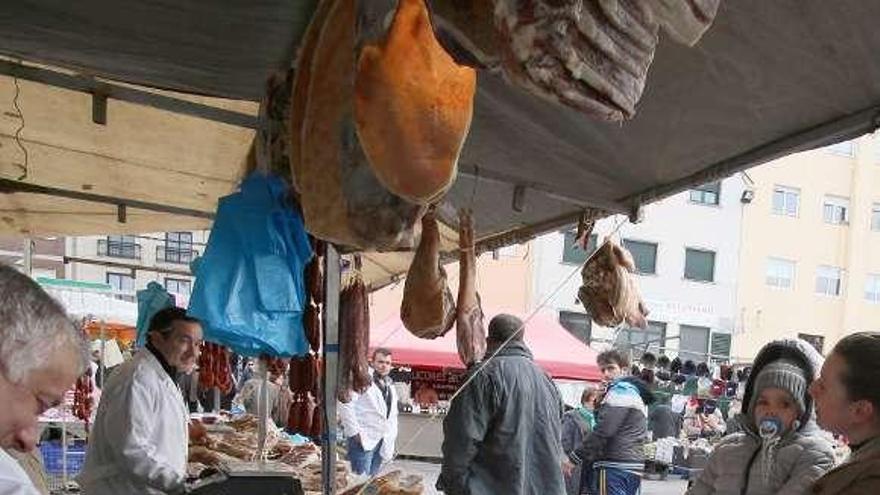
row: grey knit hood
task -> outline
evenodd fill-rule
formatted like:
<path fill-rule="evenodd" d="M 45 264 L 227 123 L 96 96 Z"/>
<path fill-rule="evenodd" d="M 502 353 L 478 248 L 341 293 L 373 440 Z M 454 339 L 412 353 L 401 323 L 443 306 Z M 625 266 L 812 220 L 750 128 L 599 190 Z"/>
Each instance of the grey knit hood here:
<path fill-rule="evenodd" d="M 803 370 L 808 386 L 819 376 L 824 359 L 812 345 L 802 339 L 784 339 L 771 342 L 764 346 L 755 358 L 751 375 L 746 385 L 742 402 L 746 409 L 741 419 L 744 425 L 753 430 L 752 412 L 753 396 L 756 392 L 755 387 L 756 378 L 768 364 L 781 361 L 797 366 Z M 799 418 L 799 431 L 816 429 L 814 404 L 811 395 L 805 390 L 802 398 L 797 398 L 798 402 L 803 401 L 804 410 Z"/>

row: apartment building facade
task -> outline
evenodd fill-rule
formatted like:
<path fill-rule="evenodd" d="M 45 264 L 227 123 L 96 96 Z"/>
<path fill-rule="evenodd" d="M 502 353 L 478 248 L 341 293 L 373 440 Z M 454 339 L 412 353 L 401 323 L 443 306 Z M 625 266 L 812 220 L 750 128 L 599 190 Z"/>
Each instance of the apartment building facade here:
<path fill-rule="evenodd" d="M 754 169 L 748 173 L 754 182 L 754 201 L 745 207 L 743 213 L 743 239 L 738 294 L 738 320 L 733 347 L 736 354 L 753 355 L 768 340 L 785 337 L 801 337 L 811 341 L 819 349 L 826 352 L 844 335 L 861 330 L 880 331 L 880 136 L 875 134 L 822 149 L 791 155 Z"/>
<path fill-rule="evenodd" d="M 118 298 L 129 301 L 135 301 L 137 291 L 145 288 L 149 282 L 154 281 L 165 287 L 168 292 L 175 296 L 178 305 L 187 306 L 194 280 L 188 265 L 204 251 L 209 231 L 185 231 L 181 232 L 148 233 L 136 235 L 118 235 L 75 237 L 67 238 L 65 250 L 68 262 L 65 273 L 67 278 L 74 280 L 105 283 L 111 286 L 113 292 Z"/>
<path fill-rule="evenodd" d="M 545 235 L 533 241 L 534 272 L 531 303 L 533 307 L 548 306 L 558 311 L 560 322 L 578 337 L 598 348 L 614 345 L 623 348 L 631 348 L 636 355 L 648 349 L 699 361 L 724 360 L 730 356 L 736 313 L 736 288 L 739 262 L 740 228 L 745 189 L 742 177 L 738 175 L 666 199 L 646 207 L 643 222 L 631 224 L 621 217 L 612 217 L 598 222 L 586 252 L 575 247 L 575 231 L 571 229 Z M 627 328 L 613 329 L 601 327 L 592 322 L 576 298 L 581 281 L 580 266 L 592 250 L 610 234 L 632 253 L 637 266 L 639 286 L 650 312 L 648 330 Z"/>

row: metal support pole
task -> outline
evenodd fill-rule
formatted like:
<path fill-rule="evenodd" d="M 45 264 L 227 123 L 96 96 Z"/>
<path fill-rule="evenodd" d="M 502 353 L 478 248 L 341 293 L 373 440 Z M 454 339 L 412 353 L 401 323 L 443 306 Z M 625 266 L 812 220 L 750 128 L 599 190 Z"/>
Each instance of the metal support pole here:
<path fill-rule="evenodd" d="M 258 359 L 257 372 L 260 379 L 260 384 L 258 400 L 258 456 L 257 460 L 262 471 L 266 458 L 267 425 L 269 413 L 268 388 L 269 390 L 268 375 L 268 361 L 262 357 Z"/>
<path fill-rule="evenodd" d="M 33 271 L 33 250 L 34 246 L 33 241 L 29 238 L 24 239 L 23 252 L 23 266 L 25 275 L 31 278 Z"/>
<path fill-rule="evenodd" d="M 99 323 L 100 327 L 100 338 L 101 342 L 100 347 L 99 372 L 99 375 L 101 379 L 102 389 L 106 384 L 105 380 L 106 376 L 106 353 L 105 355 L 106 347 L 107 331 L 105 319 L 101 319 Z"/>
<path fill-rule="evenodd" d="M 323 344 L 322 348 L 323 360 L 323 389 L 324 431 L 322 437 L 322 467 L 323 495 L 336 495 L 336 456 L 337 422 L 336 414 L 339 354 L 339 333 L 338 320 L 340 296 L 341 275 L 339 254 L 331 244 L 327 243 L 324 259 L 325 265 L 325 302 L 323 310 Z"/>

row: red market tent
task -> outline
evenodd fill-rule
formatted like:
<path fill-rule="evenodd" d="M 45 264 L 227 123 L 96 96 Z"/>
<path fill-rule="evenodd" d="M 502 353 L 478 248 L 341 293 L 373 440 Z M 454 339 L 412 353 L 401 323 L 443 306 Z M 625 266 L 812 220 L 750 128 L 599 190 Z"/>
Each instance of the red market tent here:
<path fill-rule="evenodd" d="M 535 357 L 535 361 L 554 378 L 589 381 L 598 381 L 602 378 L 596 362 L 597 352 L 577 339 L 559 324 L 554 313 L 549 311 L 543 311 L 537 313 L 526 321 L 525 341 Z M 385 347 L 392 351 L 392 357 L 395 364 L 418 367 L 425 366 L 447 368 L 464 368 L 457 354 L 454 328 L 443 337 L 433 340 L 419 339 L 405 329 L 399 317 L 394 316 L 371 328 L 370 348 Z M 487 312 L 485 320 L 487 326 L 491 318 L 496 312 Z M 525 320 L 527 316 L 519 316 Z"/>

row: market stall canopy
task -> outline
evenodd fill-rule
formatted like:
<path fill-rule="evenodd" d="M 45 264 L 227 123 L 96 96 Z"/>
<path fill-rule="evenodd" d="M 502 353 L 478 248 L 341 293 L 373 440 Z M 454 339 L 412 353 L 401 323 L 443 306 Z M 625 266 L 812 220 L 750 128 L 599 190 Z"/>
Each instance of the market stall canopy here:
<path fill-rule="evenodd" d="M 232 191 L 242 174 L 267 76 L 289 66 L 316 2 L 297 0 L 223 0 L 215 2 L 140 0 L 30 0 L 3 3 L 0 13 L 0 74 L 0 184 L 0 229 L 17 234 L 83 234 L 177 230 L 208 227 L 219 197 Z M 635 118 L 623 124 L 604 123 L 529 95 L 489 72 L 480 72 L 472 127 L 461 158 L 458 180 L 447 197 L 447 207 L 473 207 L 483 247 L 518 242 L 574 222 L 587 207 L 610 213 L 629 213 L 646 203 L 783 155 L 848 139 L 875 129 L 880 119 L 880 39 L 876 32 L 880 2 L 857 0 L 738 0 L 722 2 L 713 26 L 693 49 L 663 40 L 657 50 Z M 407 253 L 367 254 L 364 275 L 377 287 L 403 274 L 410 263 Z M 446 249 L 454 249 L 454 231 L 445 231 Z"/>
<path fill-rule="evenodd" d="M 536 363 L 554 378 L 590 381 L 601 381 L 601 373 L 596 363 L 597 352 L 573 336 L 559 324 L 554 312 L 540 311 L 530 318 L 522 316 L 526 321 L 525 340 L 527 345 L 532 352 Z M 392 361 L 398 365 L 461 369 L 463 366 L 458 355 L 454 328 L 443 337 L 431 340 L 421 339 L 407 331 L 398 317 L 393 317 L 370 329 L 370 348 L 384 347 L 392 351 Z M 486 322 L 490 320 L 495 313 L 487 313 Z"/>

